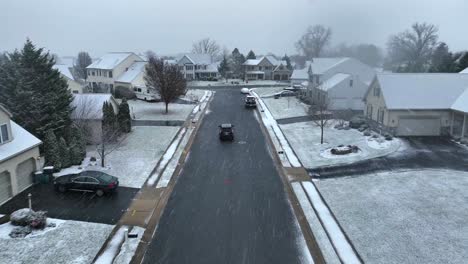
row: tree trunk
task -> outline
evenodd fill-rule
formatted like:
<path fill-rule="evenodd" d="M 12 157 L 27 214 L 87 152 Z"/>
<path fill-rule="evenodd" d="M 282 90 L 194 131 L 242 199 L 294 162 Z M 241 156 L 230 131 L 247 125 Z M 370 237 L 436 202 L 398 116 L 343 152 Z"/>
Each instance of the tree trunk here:
<path fill-rule="evenodd" d="M 323 144 L 323 139 L 324 129 L 324 125 L 322 125 L 321 128 L 321 144 Z"/>
<path fill-rule="evenodd" d="M 166 102 L 165 105 L 165 112 L 167 115 L 168 111 L 168 104 L 170 104 Z"/>
<path fill-rule="evenodd" d="M 102 144 L 101 157 L 101 167 L 104 167 L 105 165 L 105 151 L 104 144 Z"/>

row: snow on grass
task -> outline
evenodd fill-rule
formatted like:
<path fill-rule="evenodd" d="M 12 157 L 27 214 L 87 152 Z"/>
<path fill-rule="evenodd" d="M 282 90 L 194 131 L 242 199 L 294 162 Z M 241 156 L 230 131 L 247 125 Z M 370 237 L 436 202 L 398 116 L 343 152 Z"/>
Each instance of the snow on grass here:
<path fill-rule="evenodd" d="M 94 263 L 95 264 L 112 264 L 114 259 L 117 255 L 120 249 L 120 247 L 123 243 L 125 239 L 126 231 L 128 230 L 128 226 L 121 226 L 116 232 L 109 243 L 107 245 L 104 251 L 98 257 Z"/>
<path fill-rule="evenodd" d="M 185 95 L 181 97 L 181 98 L 189 101 L 200 102 L 202 97 L 205 95 L 206 91 L 198 89 L 189 89 Z"/>
<path fill-rule="evenodd" d="M 169 105 L 167 115 L 165 112 L 165 104 L 162 102 L 147 102 L 139 100 L 130 100 L 128 102 L 130 109 L 132 118 L 138 120 L 172 120 L 185 121 L 188 116 L 192 111 L 195 106 L 194 104 L 179 104 L 173 103 Z"/>
<path fill-rule="evenodd" d="M 130 232 L 132 234 L 136 234 L 138 238 L 127 238 L 127 239 L 123 244 L 118 255 L 114 260 L 113 264 L 129 264 L 134 255 L 139 243 L 140 242 L 145 230 L 145 228 L 143 228 L 135 226 Z"/>
<path fill-rule="evenodd" d="M 88 146 L 87 159 L 92 156 L 98 159 L 96 163 L 89 163 L 81 168 L 88 170 L 100 170 L 119 178 L 119 185 L 128 187 L 139 188 L 142 186 L 162 156 L 172 140 L 180 128 L 174 127 L 144 126 L 146 127 L 133 127 L 132 131 L 115 150 L 106 156 L 104 168 L 100 166 L 100 158 L 96 150 L 96 146 Z"/>
<path fill-rule="evenodd" d="M 177 146 L 177 150 L 172 157 L 170 161 L 167 165 L 158 182 L 156 188 L 160 188 L 167 187 L 171 179 L 178 164 L 180 158 L 190 137 L 193 130 L 191 127 L 185 134 L 178 147 Z"/>
<path fill-rule="evenodd" d="M 370 148 L 377 149 L 386 149 L 390 147 L 391 147 L 392 141 L 385 140 L 385 139 L 381 137 L 379 138 L 367 137 L 367 143 Z"/>
<path fill-rule="evenodd" d="M 274 133 L 272 134 L 270 130 L 268 129 L 271 138 L 276 136 L 289 162 L 292 167 L 301 167 L 301 164 L 291 148 L 288 142 L 284 136 L 276 121 L 271 114 L 268 109 L 258 95 L 254 91 L 253 94 L 257 99 L 260 104 L 261 108 L 264 110 L 263 115 L 261 115 L 262 120 L 264 124 L 267 128 L 270 126 Z M 279 149 L 276 150 L 279 151 Z"/>
<path fill-rule="evenodd" d="M 66 221 L 64 220 L 59 219 L 47 218 L 47 224 L 55 224 L 55 227 L 46 227 L 43 229 L 32 229 L 32 232 L 25 237 L 28 238 L 39 236 L 44 234 L 56 228 L 57 228 Z M 11 222 L 7 222 L 7 223 L 0 225 L 0 239 L 18 239 L 16 238 L 11 238 L 9 235 L 12 230 L 17 226 L 11 224 Z"/>
<path fill-rule="evenodd" d="M 276 119 L 290 118 L 292 117 L 307 116 L 309 107 L 305 104 L 301 102 L 295 97 L 281 97 L 275 100 L 273 97 L 265 98 L 261 96 L 263 101 L 268 108 L 275 120 Z M 259 90 L 266 90 L 268 89 L 258 88 L 254 91 L 256 92 Z M 272 96 L 275 94 L 266 94 L 263 96 Z M 274 91 L 281 90 L 282 89 L 275 89 Z"/>
<path fill-rule="evenodd" d="M 401 140 L 395 138 L 387 143 L 373 143 L 359 131 L 353 129 L 347 130 L 342 130 L 334 129 L 331 125 L 324 128 L 324 144 L 320 144 L 320 136 L 321 132 L 319 126 L 312 122 L 302 122 L 290 124 L 280 125 L 281 129 L 304 166 L 310 168 L 343 164 L 347 164 L 363 160 L 387 155 L 400 149 Z M 358 153 L 345 155 L 328 155 L 326 152 L 330 149 L 340 145 L 356 145 L 360 150 Z"/>
<path fill-rule="evenodd" d="M 149 179 L 148 181 L 148 185 L 154 185 L 154 184 L 158 179 L 161 173 L 174 155 L 177 149 L 177 147 L 181 140 L 184 135 L 186 129 L 184 127 L 179 133 L 176 138 L 171 144 L 164 154 L 156 170 Z"/>
<path fill-rule="evenodd" d="M 293 182 L 292 187 L 302 209 L 314 236 L 317 242 L 324 257 L 326 263 L 334 264 L 334 263 L 338 264 L 341 263 L 325 231 L 309 201 L 306 195 L 299 182 Z"/>
<path fill-rule="evenodd" d="M 468 258 L 468 192 L 468 172 L 448 170 L 401 170 L 399 171 L 382 172 L 353 177 L 319 180 L 316 184 L 321 193 L 364 261 L 368 263 L 465 263 Z"/>
<path fill-rule="evenodd" d="M 112 230 L 113 226 L 109 225 L 85 222 L 54 219 L 49 218 L 48 221 L 58 224 L 55 228 L 47 228 L 46 231 L 35 231 L 35 235 L 30 235 L 24 238 L 15 238 L 15 239 L 0 237 L 0 263 L 33 263 L 37 264 L 60 263 L 71 263 L 80 264 L 91 263 L 94 258 Z M 0 229 L 4 228 L 5 223 Z"/>
<path fill-rule="evenodd" d="M 316 211 L 324 227 L 338 254 L 344 263 L 361 263 L 358 257 L 355 253 L 351 245 L 347 240 L 344 234 L 335 220 L 319 195 L 315 186 L 310 182 L 302 182 L 303 186 L 306 191 L 307 195 Z"/>

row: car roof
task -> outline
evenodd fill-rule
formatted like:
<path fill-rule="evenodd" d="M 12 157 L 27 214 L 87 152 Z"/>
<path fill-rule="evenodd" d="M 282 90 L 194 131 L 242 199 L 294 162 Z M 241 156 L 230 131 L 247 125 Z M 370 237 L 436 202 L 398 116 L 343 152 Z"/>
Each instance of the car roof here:
<path fill-rule="evenodd" d="M 247 98 L 255 98 L 255 96 L 249 95 L 248 94 Z"/>
<path fill-rule="evenodd" d="M 221 124 L 221 128 L 232 128 L 232 124 L 228 123 L 224 123 L 226 124 Z"/>

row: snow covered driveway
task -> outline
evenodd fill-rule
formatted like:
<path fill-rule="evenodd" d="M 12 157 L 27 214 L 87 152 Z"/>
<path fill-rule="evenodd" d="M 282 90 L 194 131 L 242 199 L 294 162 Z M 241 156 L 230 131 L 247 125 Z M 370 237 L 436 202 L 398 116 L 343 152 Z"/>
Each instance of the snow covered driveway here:
<path fill-rule="evenodd" d="M 376 173 L 355 177 L 346 177 L 320 180 L 315 183 L 339 222 L 361 256 L 366 263 L 465 263 L 468 258 L 468 202 L 468 172 L 463 172 L 451 170 L 408 170 Z"/>
<path fill-rule="evenodd" d="M 33 236 L 28 236 L 25 238 L 12 238 L 0 236 L 0 263 L 24 263 L 47 264 L 51 263 L 76 264 L 84 264 L 91 263 L 94 258 L 112 230 L 113 226 L 111 225 L 74 221 L 65 221 L 56 219 L 61 222 L 56 227 L 44 232 L 39 232 Z M 8 227 L 9 223 L 0 226 L 0 233 Z"/>

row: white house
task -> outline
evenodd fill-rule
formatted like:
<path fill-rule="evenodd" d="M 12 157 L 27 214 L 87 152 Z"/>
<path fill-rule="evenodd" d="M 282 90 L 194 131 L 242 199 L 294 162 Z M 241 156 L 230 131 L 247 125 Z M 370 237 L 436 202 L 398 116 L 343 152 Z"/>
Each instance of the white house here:
<path fill-rule="evenodd" d="M 0 105 L 0 204 L 2 204 L 15 195 L 19 193 L 33 184 L 33 172 L 41 169 L 39 159 L 40 159 L 39 146 L 42 142 L 20 126 L 11 120 L 12 115 L 4 106 Z"/>
<path fill-rule="evenodd" d="M 366 93 L 365 98 L 366 107 L 365 114 L 372 122 L 375 127 L 386 130 L 398 136 L 431 136 L 450 135 L 454 137 L 468 138 L 468 75 L 462 74 L 439 73 L 395 74 L 377 74 Z"/>
<path fill-rule="evenodd" d="M 364 111 L 364 106 L 363 99 L 368 87 L 373 79 L 375 75 L 374 69 L 354 58 L 315 58 L 311 61 L 307 62 L 308 68 L 308 87 L 305 95 L 309 100 L 313 104 L 321 99 L 321 96 L 327 96 L 330 110 L 343 110 Z"/>
<path fill-rule="evenodd" d="M 202 80 L 215 79 L 219 78 L 219 74 L 218 70 L 219 62 L 215 62 L 210 54 L 183 54 L 180 58 L 176 59 L 176 63 L 183 74 L 186 80 Z M 173 61 L 167 63 L 174 63 Z"/>
<path fill-rule="evenodd" d="M 132 52 L 111 52 L 95 60 L 92 64 L 87 67 L 87 78 L 88 86 L 95 91 L 100 92 L 113 92 L 116 85 L 116 81 L 126 72 L 127 72 L 134 63 L 139 61 L 143 61 L 143 59 Z"/>
<path fill-rule="evenodd" d="M 136 61 L 122 74 L 115 80 L 115 87 L 120 86 L 126 87 L 130 89 L 131 91 L 135 87 L 146 87 L 144 79 L 145 73 L 145 67 L 147 63 L 146 61 Z"/>
<path fill-rule="evenodd" d="M 264 56 L 257 59 L 249 59 L 244 62 L 243 65 L 246 80 L 289 80 L 292 72 L 291 70 L 287 68 L 287 63 L 288 62 L 276 59 L 273 55 L 267 55 L 269 56 Z"/>
<path fill-rule="evenodd" d="M 69 66 L 64 64 L 57 64 L 53 66 L 53 69 L 55 69 L 59 71 L 62 77 L 66 80 L 68 85 L 68 89 L 73 93 L 83 93 L 83 89 L 85 85 L 85 84 L 75 79 L 71 71 Z"/>
<path fill-rule="evenodd" d="M 75 124 L 83 130 L 87 139 L 87 143 L 94 144 L 101 142 L 102 131 L 103 107 L 104 102 L 109 102 L 113 107 L 115 113 L 118 114 L 118 103 L 111 94 L 94 94 L 90 93 L 88 94 L 75 94 L 71 105 L 74 109 L 71 115 L 71 118 Z"/>

